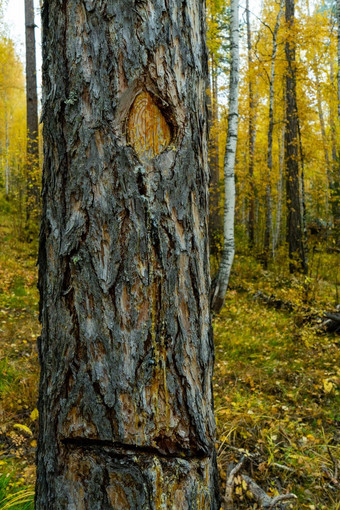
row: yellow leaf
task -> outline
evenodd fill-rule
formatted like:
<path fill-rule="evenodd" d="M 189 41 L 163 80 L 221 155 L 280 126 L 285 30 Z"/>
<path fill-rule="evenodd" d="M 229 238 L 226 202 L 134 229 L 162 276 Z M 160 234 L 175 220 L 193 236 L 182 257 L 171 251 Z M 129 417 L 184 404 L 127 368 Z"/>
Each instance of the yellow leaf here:
<path fill-rule="evenodd" d="M 25 426 L 27 425 L 18 424 L 14 424 L 13 428 L 15 428 L 27 433 L 28 435 L 33 436 L 33 434 L 29 427 Z"/>
<path fill-rule="evenodd" d="M 246 492 L 248 488 L 248 487 L 246 482 L 243 478 L 242 485 L 243 488 Z"/>
<path fill-rule="evenodd" d="M 39 413 L 38 409 L 35 408 L 31 413 L 30 416 L 31 420 L 33 421 L 37 420 L 38 416 L 39 418 Z"/>
<path fill-rule="evenodd" d="M 333 382 L 327 379 L 324 379 L 323 382 L 323 388 L 326 394 L 327 393 L 331 393 L 334 387 Z"/>
<path fill-rule="evenodd" d="M 33 448 L 37 447 L 37 441 L 36 440 L 32 440 L 30 444 L 32 448 L 33 446 Z"/>

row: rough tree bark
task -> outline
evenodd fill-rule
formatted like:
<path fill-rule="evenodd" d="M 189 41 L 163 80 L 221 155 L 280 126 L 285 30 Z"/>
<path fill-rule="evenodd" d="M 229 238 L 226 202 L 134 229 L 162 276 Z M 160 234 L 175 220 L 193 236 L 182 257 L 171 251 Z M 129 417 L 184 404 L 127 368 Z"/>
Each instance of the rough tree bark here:
<path fill-rule="evenodd" d="M 27 201 L 26 214 L 28 222 L 31 215 L 32 211 L 37 205 L 39 201 L 39 194 L 36 177 L 34 173 L 39 164 L 38 124 L 38 109 L 37 90 L 36 67 L 36 60 L 34 10 L 34 0 L 25 0 L 25 24 L 26 46 L 26 106 L 27 130 L 28 134 L 27 139 Z"/>
<path fill-rule="evenodd" d="M 234 227 L 235 205 L 235 174 L 234 172 L 237 142 L 238 120 L 238 101 L 239 79 L 239 21 L 238 0 L 231 0 L 230 30 L 231 48 L 230 82 L 229 99 L 228 126 L 226 149 L 224 164 L 224 185 L 225 189 L 223 231 L 223 247 L 219 269 L 213 284 L 211 303 L 212 310 L 218 313 L 223 306 L 229 282 L 230 274 L 235 252 Z"/>
<path fill-rule="evenodd" d="M 298 129 L 298 120 L 296 94 L 296 71 L 295 48 L 295 39 L 293 31 L 294 25 L 294 0 L 285 0 L 285 17 L 288 29 L 288 33 L 285 48 L 287 65 L 286 80 L 286 115 L 285 148 L 286 188 L 287 212 L 287 239 L 289 247 L 289 266 L 291 274 L 297 271 L 306 271 L 306 262 L 304 250 L 301 206 L 300 189 L 299 162 Z"/>
<path fill-rule="evenodd" d="M 207 244 L 208 188 L 206 91 L 207 62 L 205 42 L 205 3 L 200 0 L 74 0 L 70 1 L 50 0 L 42 5 L 43 28 L 44 134 L 43 210 L 39 259 L 42 333 L 39 343 L 41 370 L 39 403 L 40 423 L 37 462 L 36 509 L 136 509 L 177 509 L 218 510 L 219 504 L 214 444 L 215 432 L 212 397 L 213 346 L 209 306 L 209 257 Z"/>

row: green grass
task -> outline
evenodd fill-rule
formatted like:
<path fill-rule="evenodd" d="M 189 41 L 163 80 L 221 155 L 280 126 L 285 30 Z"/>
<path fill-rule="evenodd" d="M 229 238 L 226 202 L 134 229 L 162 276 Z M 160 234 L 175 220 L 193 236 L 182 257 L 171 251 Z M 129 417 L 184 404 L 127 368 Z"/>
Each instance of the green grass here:
<path fill-rule="evenodd" d="M 0 510 L 34 510 L 34 492 L 33 487 L 23 487 L 21 484 L 22 480 L 16 481 L 13 480 L 13 474 L 5 473 L 0 476 Z"/>
<path fill-rule="evenodd" d="M 318 335 L 313 325 L 301 321 L 301 307 L 323 310 L 331 308 L 337 299 L 336 276 L 337 263 L 335 254 L 319 251 L 311 260 L 309 280 L 288 275 L 284 252 L 280 253 L 278 262 L 265 272 L 257 260 L 246 254 L 237 255 L 225 306 L 220 315 L 214 319 L 216 362 L 214 380 L 215 404 L 218 432 L 217 442 L 219 467 L 223 486 L 228 466 L 246 453 L 247 458 L 243 472 L 251 476 L 264 490 L 273 495 L 291 490 L 299 497 L 294 509 L 339 510 L 340 504 L 332 477 L 335 470 L 334 459 L 340 458 L 339 443 L 340 407 L 339 392 L 340 374 L 339 337 L 328 335 Z M 38 367 L 36 339 L 39 334 L 36 255 L 37 243 L 26 243 L 16 237 L 11 214 L 0 217 L 0 392 L 1 408 L 4 418 L 0 424 L 0 510 L 7 508 L 33 509 L 32 490 L 35 479 L 34 463 L 37 425 L 30 415 L 36 406 L 38 381 Z M 293 303 L 293 312 L 270 308 L 255 298 L 258 290 Z M 235 507 L 241 509 L 252 509 L 255 505 L 236 482 Z M 32 430 L 33 437 L 25 436 L 14 424 L 23 424 Z M 27 489 L 30 501 L 13 502 L 13 498 L 25 495 Z"/>
<path fill-rule="evenodd" d="M 1 206 L 0 230 L 0 400 L 0 510 L 10 509 L 33 510 L 33 490 L 35 479 L 35 469 L 34 465 L 37 425 L 30 417 L 31 412 L 36 408 L 38 375 L 38 366 L 36 340 L 40 330 L 38 319 L 38 293 L 36 285 L 37 273 L 36 261 L 37 257 L 37 242 L 29 244 L 20 238 L 8 203 L 8 215 Z M 25 425 L 32 430 L 34 438 L 15 426 L 16 424 Z"/>
<path fill-rule="evenodd" d="M 216 352 L 216 364 L 214 384 L 216 413 L 218 426 L 219 466 L 223 479 L 228 465 L 233 461 L 237 461 L 245 451 L 250 455 L 245 470 L 268 492 L 294 492 L 299 498 L 296 508 L 315 508 L 327 510 L 337 510 L 336 485 L 332 485 L 331 476 L 335 469 L 333 460 L 340 457 L 338 428 L 340 421 L 340 403 L 339 398 L 340 367 L 339 344 L 334 336 L 319 336 L 311 326 L 296 326 L 295 314 L 272 309 L 254 299 L 251 294 L 230 290 L 225 307 L 214 321 Z M 239 486 L 238 508 L 253 508 Z M 244 281 L 244 274 L 240 271 L 237 278 Z"/>
<path fill-rule="evenodd" d="M 3 358 L 5 359 L 0 359 L 0 394 L 2 397 L 5 395 L 6 391 L 10 390 L 11 386 L 17 377 L 17 371 L 14 367 L 10 365 L 7 358 Z"/>

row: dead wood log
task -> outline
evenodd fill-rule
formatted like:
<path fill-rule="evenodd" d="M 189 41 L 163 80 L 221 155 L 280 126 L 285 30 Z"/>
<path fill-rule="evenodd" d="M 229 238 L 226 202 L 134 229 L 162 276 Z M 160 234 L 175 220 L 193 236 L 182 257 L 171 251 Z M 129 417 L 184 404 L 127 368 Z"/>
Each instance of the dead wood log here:
<path fill-rule="evenodd" d="M 246 483 L 247 489 L 253 496 L 256 502 L 265 510 L 273 510 L 281 503 L 297 499 L 296 495 L 292 493 L 279 495 L 272 498 L 251 478 L 246 475 L 241 475 L 242 480 Z M 238 464 L 232 468 L 227 476 L 226 483 L 225 494 L 222 503 L 222 510 L 234 510 L 233 496 L 235 480 L 245 461 L 246 457 L 244 455 Z"/>
<path fill-rule="evenodd" d="M 322 318 L 319 318 L 319 323 L 316 329 L 319 331 L 325 332 L 332 333 L 340 334 L 340 316 L 339 314 L 327 312 L 323 314 Z"/>
<path fill-rule="evenodd" d="M 321 333 L 323 332 L 340 334 L 340 314 L 335 312 L 327 312 L 313 311 L 308 307 L 299 307 L 299 312 L 301 312 L 302 316 L 301 324 L 310 323 L 317 323 L 316 330 Z M 277 298 L 273 295 L 267 295 L 259 290 L 253 296 L 253 300 L 259 300 L 270 307 L 280 310 L 285 310 L 291 312 L 297 309 L 295 305 L 289 301 Z M 339 306 L 335 308 L 338 312 Z"/>
<path fill-rule="evenodd" d="M 244 455 L 238 464 L 232 469 L 227 477 L 226 484 L 225 495 L 223 499 L 222 505 L 222 509 L 225 510 L 233 510 L 234 506 L 233 505 L 233 491 L 235 482 L 235 478 L 241 469 L 244 463 L 245 459 Z"/>
<path fill-rule="evenodd" d="M 278 504 L 292 500 L 296 500 L 297 496 L 292 493 L 275 496 L 274 498 L 271 498 L 256 482 L 246 475 L 242 475 L 243 480 L 246 482 L 248 489 L 252 494 L 257 503 L 264 509 L 268 510 L 272 510 L 277 507 Z"/>

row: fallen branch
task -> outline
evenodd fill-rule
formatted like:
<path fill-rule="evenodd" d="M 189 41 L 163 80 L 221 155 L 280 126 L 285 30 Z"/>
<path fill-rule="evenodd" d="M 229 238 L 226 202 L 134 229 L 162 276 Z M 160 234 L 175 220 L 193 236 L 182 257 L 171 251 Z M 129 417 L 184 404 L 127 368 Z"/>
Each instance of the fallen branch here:
<path fill-rule="evenodd" d="M 290 472 L 294 472 L 294 469 L 291 468 L 282 464 L 277 463 L 273 463 L 272 465 L 283 470 Z"/>
<path fill-rule="evenodd" d="M 244 463 L 245 459 L 244 455 L 240 461 L 230 472 L 228 478 L 227 476 L 226 484 L 225 495 L 223 499 L 223 507 L 222 505 L 223 510 L 232 510 L 233 508 L 233 491 L 235 480 L 236 475 L 238 474 Z"/>
<path fill-rule="evenodd" d="M 335 322 L 338 322 L 340 325 L 340 315 L 332 313 L 325 313 L 325 317 L 326 317 L 331 320 Z"/>
<path fill-rule="evenodd" d="M 297 499 L 296 495 L 292 493 L 277 496 L 273 498 L 267 495 L 267 493 L 258 485 L 252 479 L 245 475 L 242 475 L 243 480 L 246 482 L 248 489 L 253 495 L 256 501 L 263 509 L 270 510 L 274 509 L 281 502 L 293 500 Z"/>
<path fill-rule="evenodd" d="M 317 330 L 320 330 L 325 331 L 331 333 L 340 333 L 340 316 L 339 314 L 331 313 L 324 313 L 323 318 L 318 320 L 322 320 L 321 324 L 318 325 Z"/>
<path fill-rule="evenodd" d="M 294 311 L 295 308 L 293 303 L 290 303 L 292 302 L 277 298 L 273 295 L 268 296 L 268 295 L 259 290 L 253 295 L 253 299 L 257 299 L 267 304 L 267 305 L 276 309 L 281 309 L 289 311 Z"/>
<path fill-rule="evenodd" d="M 318 321 L 320 323 L 314 328 L 319 332 L 340 333 L 340 314 L 331 312 L 312 311 L 310 307 L 300 306 L 299 311 L 303 313 L 302 323 L 312 323 Z M 253 300 L 259 300 L 268 306 L 280 310 L 285 310 L 291 312 L 296 311 L 296 306 L 292 302 L 277 298 L 273 295 L 267 295 L 259 290 L 253 296 Z"/>
<path fill-rule="evenodd" d="M 329 447 L 328 446 L 327 450 L 334 467 L 334 472 L 332 473 L 330 473 L 328 469 L 324 466 L 323 465 L 324 470 L 323 468 L 324 471 L 331 480 L 332 484 L 336 486 L 340 485 L 339 484 L 338 475 L 338 467 L 340 463 L 339 462 L 337 459 L 335 459 Z"/>

